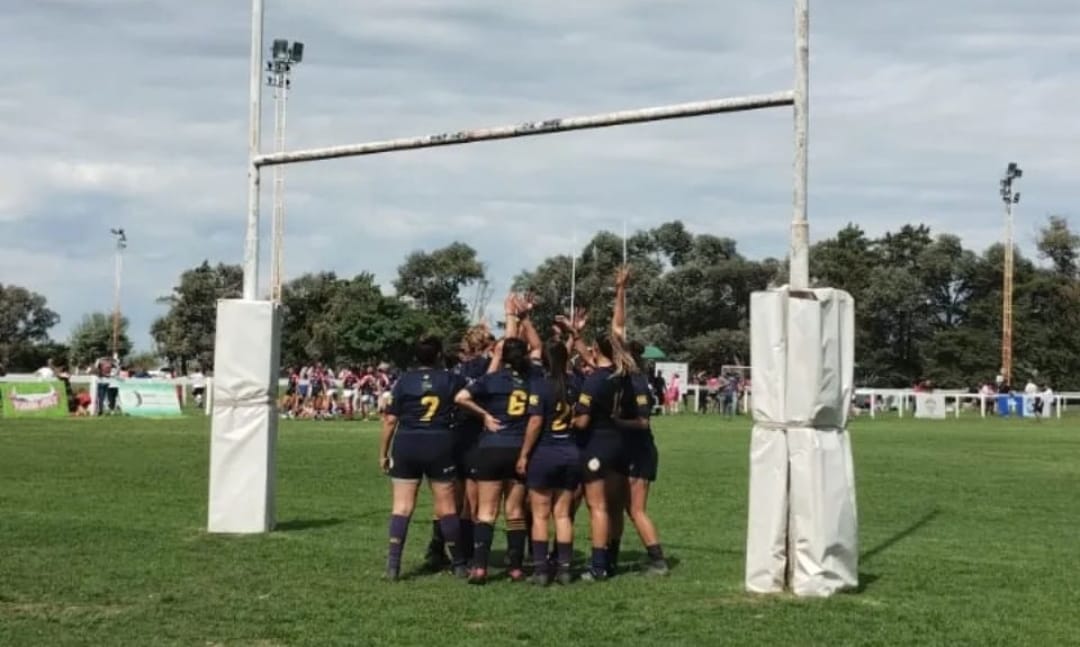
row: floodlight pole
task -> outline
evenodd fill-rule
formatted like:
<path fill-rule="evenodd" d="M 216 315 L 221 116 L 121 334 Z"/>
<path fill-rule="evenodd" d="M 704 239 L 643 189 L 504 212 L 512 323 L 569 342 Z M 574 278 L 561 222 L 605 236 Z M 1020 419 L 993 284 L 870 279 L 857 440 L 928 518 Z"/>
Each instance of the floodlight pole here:
<path fill-rule="evenodd" d="M 800 290 L 809 288 L 809 232 L 807 198 L 808 168 L 809 88 L 809 21 L 808 0 L 794 0 L 795 24 L 795 75 L 794 98 L 794 179 L 793 213 L 789 259 L 789 284 L 791 288 Z"/>
<path fill-rule="evenodd" d="M 1005 208 L 1006 221 L 1004 246 L 1002 332 L 1001 352 L 1002 358 L 1002 375 L 1005 384 L 1012 385 L 1013 353 L 1013 303 L 1014 281 L 1014 229 L 1013 206 L 1019 202 L 1020 196 L 1019 192 L 1014 193 L 1012 189 L 1013 181 L 1022 177 L 1022 170 L 1014 163 L 1010 163 L 1000 184 L 1000 192 Z"/>
<path fill-rule="evenodd" d="M 121 313 L 122 255 L 123 251 L 127 245 L 126 233 L 121 229 L 111 229 L 110 233 L 116 238 L 114 273 L 114 305 L 112 321 L 112 353 L 114 361 L 119 361 L 119 337 Z"/>
<path fill-rule="evenodd" d="M 255 301 L 258 297 L 259 249 L 259 225 L 260 169 L 255 162 L 260 153 L 260 143 L 261 139 L 262 59 L 264 12 L 264 0 L 252 0 L 252 17 L 249 90 L 249 152 L 248 175 L 248 206 L 246 224 L 243 271 L 243 299 Z"/>
<path fill-rule="evenodd" d="M 288 93 L 291 87 L 291 75 L 292 67 L 300 62 L 303 49 L 302 43 L 295 43 L 291 45 L 286 40 L 275 40 L 271 57 L 271 61 L 267 63 L 268 83 L 274 90 L 275 114 L 274 136 L 276 153 L 285 152 L 285 134 Z M 274 168 L 273 199 L 273 216 L 271 230 L 272 245 L 271 254 L 271 301 L 280 302 L 283 277 L 283 239 L 285 214 L 284 167 L 279 165 Z"/>

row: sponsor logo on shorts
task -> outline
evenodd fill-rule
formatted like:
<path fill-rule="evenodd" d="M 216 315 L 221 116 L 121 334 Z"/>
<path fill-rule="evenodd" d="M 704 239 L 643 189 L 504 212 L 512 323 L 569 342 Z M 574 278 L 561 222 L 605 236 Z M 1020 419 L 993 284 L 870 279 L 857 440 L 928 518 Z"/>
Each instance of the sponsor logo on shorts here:
<path fill-rule="evenodd" d="M 595 457 L 588 461 L 587 466 L 591 472 L 596 472 L 600 470 L 601 464 L 600 460 Z"/>

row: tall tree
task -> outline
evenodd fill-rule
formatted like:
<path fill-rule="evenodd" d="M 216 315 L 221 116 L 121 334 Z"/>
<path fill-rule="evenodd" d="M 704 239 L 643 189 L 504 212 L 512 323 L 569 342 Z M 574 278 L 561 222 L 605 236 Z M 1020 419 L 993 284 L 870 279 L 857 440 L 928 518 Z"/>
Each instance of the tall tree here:
<path fill-rule="evenodd" d="M 485 278 L 485 268 L 477 258 L 476 251 L 467 244 L 455 242 L 447 246 L 430 252 L 418 251 L 411 253 L 398 269 L 398 276 L 394 283 L 397 294 L 429 317 L 430 333 L 449 340 L 459 337 L 469 323 L 468 309 L 461 293 L 471 283 Z"/>
<path fill-rule="evenodd" d="M 17 366 L 11 360 L 15 359 L 22 363 L 20 358 L 31 352 L 33 346 L 48 342 L 48 331 L 59 322 L 59 315 L 47 307 L 45 296 L 15 285 L 5 285 L 0 282 L 0 365 L 4 365 L 9 371 L 33 369 L 38 367 Z"/>
<path fill-rule="evenodd" d="M 178 283 L 170 295 L 158 301 L 169 306 L 168 312 L 152 324 L 151 333 L 157 345 L 157 353 L 186 373 L 188 362 L 197 361 L 203 370 L 213 370 L 213 351 L 216 328 L 216 306 L 219 299 L 240 298 L 242 286 L 242 268 L 238 265 L 219 264 L 212 267 L 207 260 L 200 265 L 183 272 Z"/>
<path fill-rule="evenodd" d="M 75 366 L 84 367 L 93 365 L 99 358 L 112 356 L 113 318 L 111 314 L 102 312 L 94 312 L 83 316 L 78 325 L 73 329 L 69 343 L 71 361 Z M 119 324 L 118 353 L 123 360 L 130 352 L 132 345 L 128 335 L 128 321 L 126 317 L 121 317 Z"/>
<path fill-rule="evenodd" d="M 1050 260 L 1054 269 L 1059 275 L 1070 278 L 1077 278 L 1078 268 L 1078 257 L 1080 257 L 1080 235 L 1072 232 L 1065 217 L 1057 215 L 1050 215 L 1046 225 L 1041 229 L 1039 238 L 1037 242 L 1037 249 L 1043 258 Z"/>

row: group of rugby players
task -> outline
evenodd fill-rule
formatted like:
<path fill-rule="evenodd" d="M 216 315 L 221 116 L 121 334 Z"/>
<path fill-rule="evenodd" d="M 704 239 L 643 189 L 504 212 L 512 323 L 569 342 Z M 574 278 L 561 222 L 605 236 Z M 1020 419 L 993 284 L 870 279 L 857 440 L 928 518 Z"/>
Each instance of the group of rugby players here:
<path fill-rule="evenodd" d="M 462 341 L 456 368 L 447 370 L 438 338 L 424 338 L 416 345 L 417 368 L 404 373 L 392 389 L 383 424 L 378 463 L 393 482 L 387 579 L 399 579 L 403 549 L 421 478 L 429 479 L 436 519 L 426 561 L 428 568 L 445 568 L 477 585 L 487 582 L 494 526 L 501 508 L 506 517 L 508 579 L 524 581 L 526 553 L 531 552 L 534 584 L 570 583 L 575 514 L 582 499 L 588 507 L 592 554 L 581 580 L 598 581 L 616 574 L 626 511 L 648 551 L 647 575 L 667 575 L 668 568 L 655 527 L 647 512 L 649 489 L 657 474 L 658 456 L 649 421 L 654 402 L 640 355 L 644 347 L 625 338 L 625 292 L 630 270 L 623 266 L 616 275 L 615 309 L 611 325 L 588 345 L 582 336 L 588 318 L 584 309 L 556 319 L 552 339 L 542 343 L 530 296 L 511 294 L 506 300 L 506 336 L 496 342 L 482 326 L 471 329 Z M 549 524 L 554 525 L 554 551 L 550 544 Z"/>

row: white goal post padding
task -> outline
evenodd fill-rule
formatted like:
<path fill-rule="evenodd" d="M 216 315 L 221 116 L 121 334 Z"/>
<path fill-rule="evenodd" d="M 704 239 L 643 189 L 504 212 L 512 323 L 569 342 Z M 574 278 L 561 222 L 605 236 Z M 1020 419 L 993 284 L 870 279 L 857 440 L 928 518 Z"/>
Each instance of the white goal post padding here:
<path fill-rule="evenodd" d="M 798 596 L 824 597 L 858 585 L 858 551 L 854 469 L 846 421 L 854 386 L 854 302 L 848 293 L 831 289 L 796 291 L 786 288 L 754 293 L 751 300 L 751 364 L 755 370 L 752 397 L 754 424 L 751 438 L 749 505 L 745 586 L 750 592 L 773 593 L 789 588 Z"/>
<path fill-rule="evenodd" d="M 215 373 L 213 381 L 208 524 L 210 533 L 261 533 L 270 531 L 274 524 L 274 466 L 277 420 L 275 400 L 277 393 L 281 322 L 279 307 L 273 301 L 223 300 L 218 302 L 214 359 Z"/>

